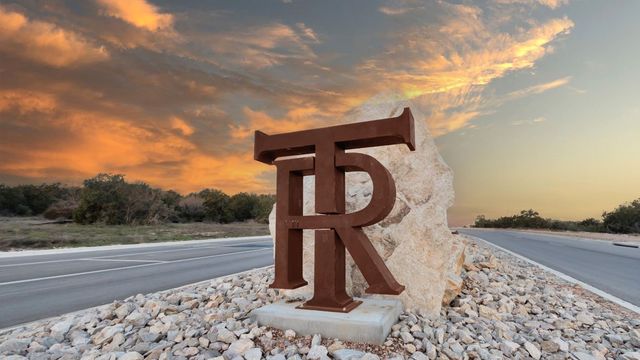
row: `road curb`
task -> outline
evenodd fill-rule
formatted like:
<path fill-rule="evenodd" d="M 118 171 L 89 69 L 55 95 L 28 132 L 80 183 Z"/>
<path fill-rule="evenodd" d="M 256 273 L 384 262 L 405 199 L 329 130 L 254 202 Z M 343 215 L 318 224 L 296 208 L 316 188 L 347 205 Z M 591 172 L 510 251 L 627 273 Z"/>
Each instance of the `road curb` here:
<path fill-rule="evenodd" d="M 246 239 L 249 240 L 265 238 L 264 239 L 271 239 L 271 235 L 262 235 L 258 236 L 246 236 L 240 237 L 214 238 L 195 240 L 172 241 L 143 243 L 137 244 L 122 244 L 86 247 L 71 247 L 51 249 L 33 250 L 28 250 L 8 251 L 0 252 L 0 258 L 46 255 L 61 254 L 68 254 L 86 252 L 100 250 L 116 250 L 136 248 L 172 246 L 175 245 L 187 245 L 213 243 L 225 241 L 230 241 Z"/>
<path fill-rule="evenodd" d="M 464 236 L 474 240 L 479 241 L 527 262 L 555 275 L 568 282 L 579 286 L 601 297 L 638 314 L 640 314 L 640 307 L 630 303 L 615 296 L 592 286 L 581 281 L 561 272 L 548 267 L 528 258 L 478 237 L 471 235 L 464 234 Z"/>

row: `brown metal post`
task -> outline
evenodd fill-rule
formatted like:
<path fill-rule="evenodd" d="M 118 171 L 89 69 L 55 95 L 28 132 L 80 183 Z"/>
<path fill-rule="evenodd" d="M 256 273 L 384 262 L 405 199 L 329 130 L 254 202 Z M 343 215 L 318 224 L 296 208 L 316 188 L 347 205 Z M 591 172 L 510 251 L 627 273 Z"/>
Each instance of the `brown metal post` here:
<path fill-rule="evenodd" d="M 334 230 L 315 230 L 315 237 L 314 283 L 314 291 L 313 298 L 303 304 L 300 308 L 313 310 L 336 311 L 347 312 L 358 306 L 361 302 L 353 300 L 346 292 L 345 287 L 345 271 L 346 263 L 345 248 Z"/>

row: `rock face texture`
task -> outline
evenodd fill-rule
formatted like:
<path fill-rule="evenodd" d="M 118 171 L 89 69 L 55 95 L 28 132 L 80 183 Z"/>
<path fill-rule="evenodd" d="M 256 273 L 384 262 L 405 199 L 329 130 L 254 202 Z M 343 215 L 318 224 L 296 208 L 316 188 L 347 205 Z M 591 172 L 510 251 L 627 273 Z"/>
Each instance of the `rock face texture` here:
<path fill-rule="evenodd" d="M 399 100 L 393 94 L 377 97 L 349 113 L 343 123 L 372 120 L 400 115 L 404 107 L 410 107 L 415 120 L 416 150 L 412 152 L 404 145 L 395 145 L 375 148 L 359 149 L 352 151 L 368 154 L 380 161 L 390 172 L 395 180 L 397 193 L 393 211 L 381 222 L 363 229 L 396 278 L 406 289 L 399 297 L 407 309 L 419 310 L 426 315 L 437 315 L 443 303 L 447 303 L 459 293 L 462 281 L 459 275 L 464 261 L 464 241 L 459 237 L 452 235 L 447 223 L 447 210 L 454 202 L 453 174 L 440 155 L 426 126 L 424 115 L 408 101 Z M 368 175 L 361 172 L 349 172 L 347 176 L 346 196 L 348 213 L 364 208 L 369 203 L 372 192 L 372 185 Z M 304 230 L 304 276 L 310 285 L 294 290 L 288 291 L 289 295 L 309 296 L 312 292 L 314 255 L 313 231 Z M 347 291 L 353 296 L 365 296 L 366 281 L 351 258 L 347 255 Z M 314 214 L 314 176 L 304 178 L 304 204 L 305 214 Z M 270 216 L 270 233 L 275 236 L 275 207 Z"/>

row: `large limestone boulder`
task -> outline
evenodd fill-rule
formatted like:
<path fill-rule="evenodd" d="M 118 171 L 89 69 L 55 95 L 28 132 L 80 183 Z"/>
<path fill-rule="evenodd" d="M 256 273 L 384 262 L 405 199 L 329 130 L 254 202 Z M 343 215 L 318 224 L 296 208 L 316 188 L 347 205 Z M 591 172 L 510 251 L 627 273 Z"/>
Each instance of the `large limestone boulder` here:
<path fill-rule="evenodd" d="M 447 223 L 447 209 L 454 203 L 453 172 L 442 159 L 427 128 L 424 114 L 420 113 L 417 107 L 395 95 L 381 95 L 347 114 L 343 123 L 371 120 L 400 115 L 404 107 L 410 107 L 415 120 L 416 150 L 412 152 L 404 145 L 395 145 L 375 148 L 352 150 L 371 155 L 380 161 L 394 177 L 397 191 L 394 209 L 382 222 L 363 229 L 396 278 L 406 289 L 399 297 L 407 309 L 418 309 L 426 315 L 437 315 L 443 303 L 449 303 L 459 292 L 462 282 L 459 276 L 464 259 L 464 240 L 452 234 Z M 360 172 L 347 173 L 347 213 L 364 208 L 371 200 L 372 184 L 368 175 Z M 294 290 L 288 291 L 288 295 L 309 297 L 312 292 L 314 255 L 313 230 L 304 230 L 304 276 L 310 285 Z M 367 283 L 352 259 L 347 256 L 347 291 L 353 296 L 372 296 L 363 293 Z M 314 177 L 310 176 L 304 179 L 304 204 L 305 214 L 314 214 Z M 269 218 L 271 235 L 275 236 L 275 206 Z"/>

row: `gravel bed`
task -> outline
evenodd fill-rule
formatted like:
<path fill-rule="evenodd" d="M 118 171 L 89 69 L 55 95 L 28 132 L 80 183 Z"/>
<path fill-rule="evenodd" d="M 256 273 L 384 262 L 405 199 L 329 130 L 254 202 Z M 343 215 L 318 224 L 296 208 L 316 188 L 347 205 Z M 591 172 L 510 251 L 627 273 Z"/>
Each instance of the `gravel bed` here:
<path fill-rule="evenodd" d="M 444 359 L 607 359 L 640 360 L 640 316 L 572 285 L 520 259 L 471 240 L 468 247 L 463 291 L 449 306 L 444 307 L 439 318 L 431 320 L 417 312 L 404 312 L 383 346 L 350 343 L 316 336 L 299 336 L 289 329 L 284 331 L 257 326 L 249 316 L 251 310 L 283 298 L 279 291 L 267 288 L 273 277 L 272 269 L 257 270 L 158 293 L 139 295 L 110 304 L 0 332 L 0 359 L 78 359 L 123 360 L 148 359 L 300 360 L 304 359 L 373 360 L 381 358 Z"/>

